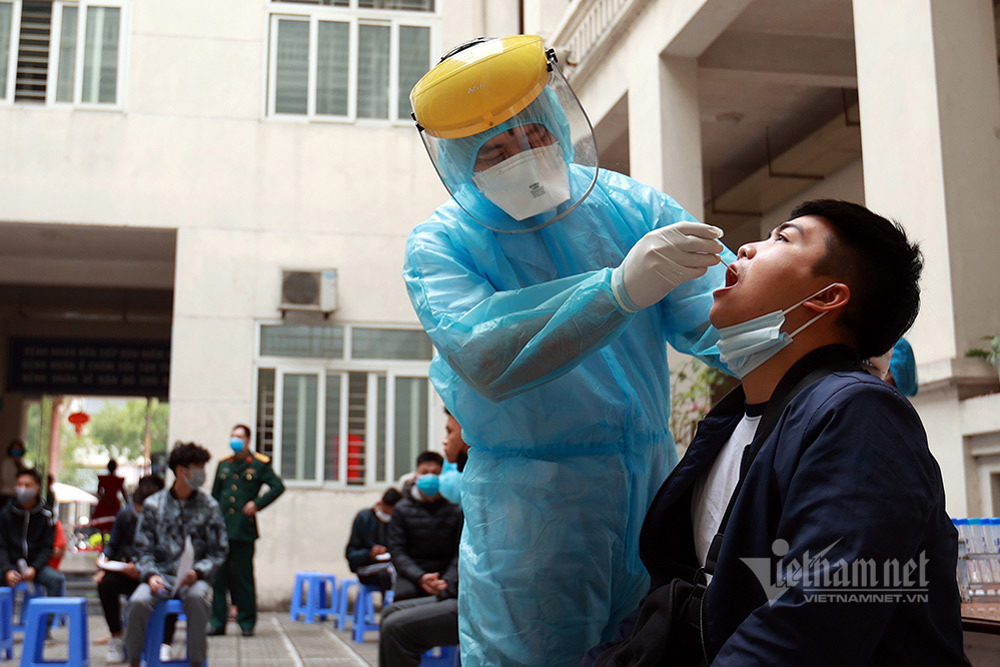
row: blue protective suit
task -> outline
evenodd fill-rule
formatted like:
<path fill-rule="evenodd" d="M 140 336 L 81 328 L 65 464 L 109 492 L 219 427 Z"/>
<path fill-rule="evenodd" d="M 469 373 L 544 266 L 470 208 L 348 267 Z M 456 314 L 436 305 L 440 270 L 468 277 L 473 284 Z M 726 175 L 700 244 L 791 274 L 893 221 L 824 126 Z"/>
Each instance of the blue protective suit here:
<path fill-rule="evenodd" d="M 461 477 L 462 473 L 458 470 L 457 464 L 445 461 L 442 468 L 442 472 L 439 476 L 439 493 L 450 502 L 461 505 Z"/>
<path fill-rule="evenodd" d="M 911 346 L 906 339 L 901 337 L 894 346 L 891 357 L 889 370 L 898 389 L 906 396 L 911 397 L 916 395 L 918 390 L 915 357 Z"/>
<path fill-rule="evenodd" d="M 471 446 L 461 485 L 465 524 L 460 551 L 460 633 L 463 665 L 578 665 L 585 649 L 611 637 L 619 621 L 637 605 L 650 583 L 638 555 L 638 533 L 650 501 L 677 459 L 669 428 L 670 403 L 666 343 L 721 368 L 708 316 L 713 290 L 724 284 L 724 266 L 716 265 L 702 278 L 682 284 L 658 304 L 632 315 L 619 308 L 611 290 L 611 273 L 639 238 L 656 227 L 693 218 L 670 197 L 622 175 L 602 170 L 592 193 L 567 217 L 534 233 L 500 234 L 482 227 L 452 199 L 412 232 L 407 247 L 404 275 L 413 306 L 438 351 L 431 365 L 431 380 Z M 594 178 L 591 168 L 569 165 L 574 195 Z"/>

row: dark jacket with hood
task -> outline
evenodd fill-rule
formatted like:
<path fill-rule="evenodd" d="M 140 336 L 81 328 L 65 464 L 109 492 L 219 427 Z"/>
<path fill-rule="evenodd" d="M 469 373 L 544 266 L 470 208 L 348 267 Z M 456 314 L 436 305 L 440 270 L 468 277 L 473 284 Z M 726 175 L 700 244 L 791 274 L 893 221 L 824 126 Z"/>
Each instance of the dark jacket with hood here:
<path fill-rule="evenodd" d="M 702 645 L 711 665 L 802 665 L 838 667 L 844 665 L 964 665 L 960 601 L 956 578 L 957 533 L 946 512 L 942 478 L 916 411 L 895 388 L 861 370 L 837 370 L 805 387 L 787 404 L 769 435 L 760 432 L 750 447 L 760 446 L 755 458 L 744 460 L 745 482 L 735 498 L 704 603 Z M 692 498 L 695 485 L 709 470 L 745 412 L 741 387 L 721 401 L 700 424 L 687 453 L 664 483 L 648 511 L 640 537 L 640 554 L 657 590 L 676 578 L 693 579 L 698 568 L 692 523 Z M 810 353 L 789 370 L 771 398 L 772 403 L 813 369 L 858 362 L 847 347 L 829 346 Z M 619 640 L 629 636 L 639 614 L 633 614 L 619 629 Z M 646 643 L 655 643 L 656 632 L 646 634 Z"/>
<path fill-rule="evenodd" d="M 22 558 L 38 572 L 47 565 L 52 553 L 55 534 L 55 518 L 50 508 L 38 500 L 32 509 L 25 511 L 17 500 L 11 500 L 0 512 L 0 563 L 4 574 L 11 570 L 18 570 L 17 561 Z"/>
<path fill-rule="evenodd" d="M 356 516 L 352 528 L 352 532 L 345 553 L 351 571 L 356 573 L 359 568 L 378 562 L 371 555 L 371 548 L 377 544 L 387 546 L 388 525 L 379 521 L 372 508 L 361 510 Z"/>

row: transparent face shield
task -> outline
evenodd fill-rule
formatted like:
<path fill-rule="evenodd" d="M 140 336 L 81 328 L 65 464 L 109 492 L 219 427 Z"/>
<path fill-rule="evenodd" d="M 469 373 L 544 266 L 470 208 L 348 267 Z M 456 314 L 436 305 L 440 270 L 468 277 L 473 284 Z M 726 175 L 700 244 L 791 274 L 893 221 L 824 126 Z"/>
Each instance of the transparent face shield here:
<path fill-rule="evenodd" d="M 455 138 L 438 138 L 421 129 L 421 136 L 432 162 L 446 187 L 460 206 L 481 225 L 498 232 L 520 233 L 538 230 L 561 219 L 573 211 L 588 195 L 596 182 L 598 157 L 591 124 L 579 101 L 551 57 L 548 83 L 531 103 L 509 120 L 470 136 Z"/>

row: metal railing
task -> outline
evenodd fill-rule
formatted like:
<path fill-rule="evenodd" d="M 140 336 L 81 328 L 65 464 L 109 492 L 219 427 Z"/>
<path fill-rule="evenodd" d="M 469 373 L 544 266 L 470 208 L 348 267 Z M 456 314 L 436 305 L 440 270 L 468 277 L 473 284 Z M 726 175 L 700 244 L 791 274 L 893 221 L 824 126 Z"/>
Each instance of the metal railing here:
<path fill-rule="evenodd" d="M 561 22 L 551 37 L 552 44 L 563 59 L 564 74 L 571 80 L 580 76 L 596 58 L 620 27 L 624 26 L 632 11 L 639 8 L 644 4 L 644 0 L 574 0 Z"/>

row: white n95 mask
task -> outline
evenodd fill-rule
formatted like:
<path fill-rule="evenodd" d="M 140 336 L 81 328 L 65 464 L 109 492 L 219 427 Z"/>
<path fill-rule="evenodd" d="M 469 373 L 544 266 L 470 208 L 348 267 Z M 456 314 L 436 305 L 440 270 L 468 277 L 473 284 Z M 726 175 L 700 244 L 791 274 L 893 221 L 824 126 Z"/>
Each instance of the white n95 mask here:
<path fill-rule="evenodd" d="M 520 221 L 550 210 L 568 200 L 570 195 L 568 168 L 558 142 L 550 145 L 523 151 L 488 169 L 474 175 L 472 180 L 485 197 L 514 219 Z"/>
<path fill-rule="evenodd" d="M 800 301 L 787 309 L 775 311 L 731 326 L 718 329 L 719 339 L 717 344 L 720 354 L 720 359 L 740 380 L 792 342 L 795 336 L 822 317 L 826 312 L 819 313 L 792 333 L 780 331 L 785 321 L 785 315 L 836 284 L 832 283 L 826 287 Z"/>

